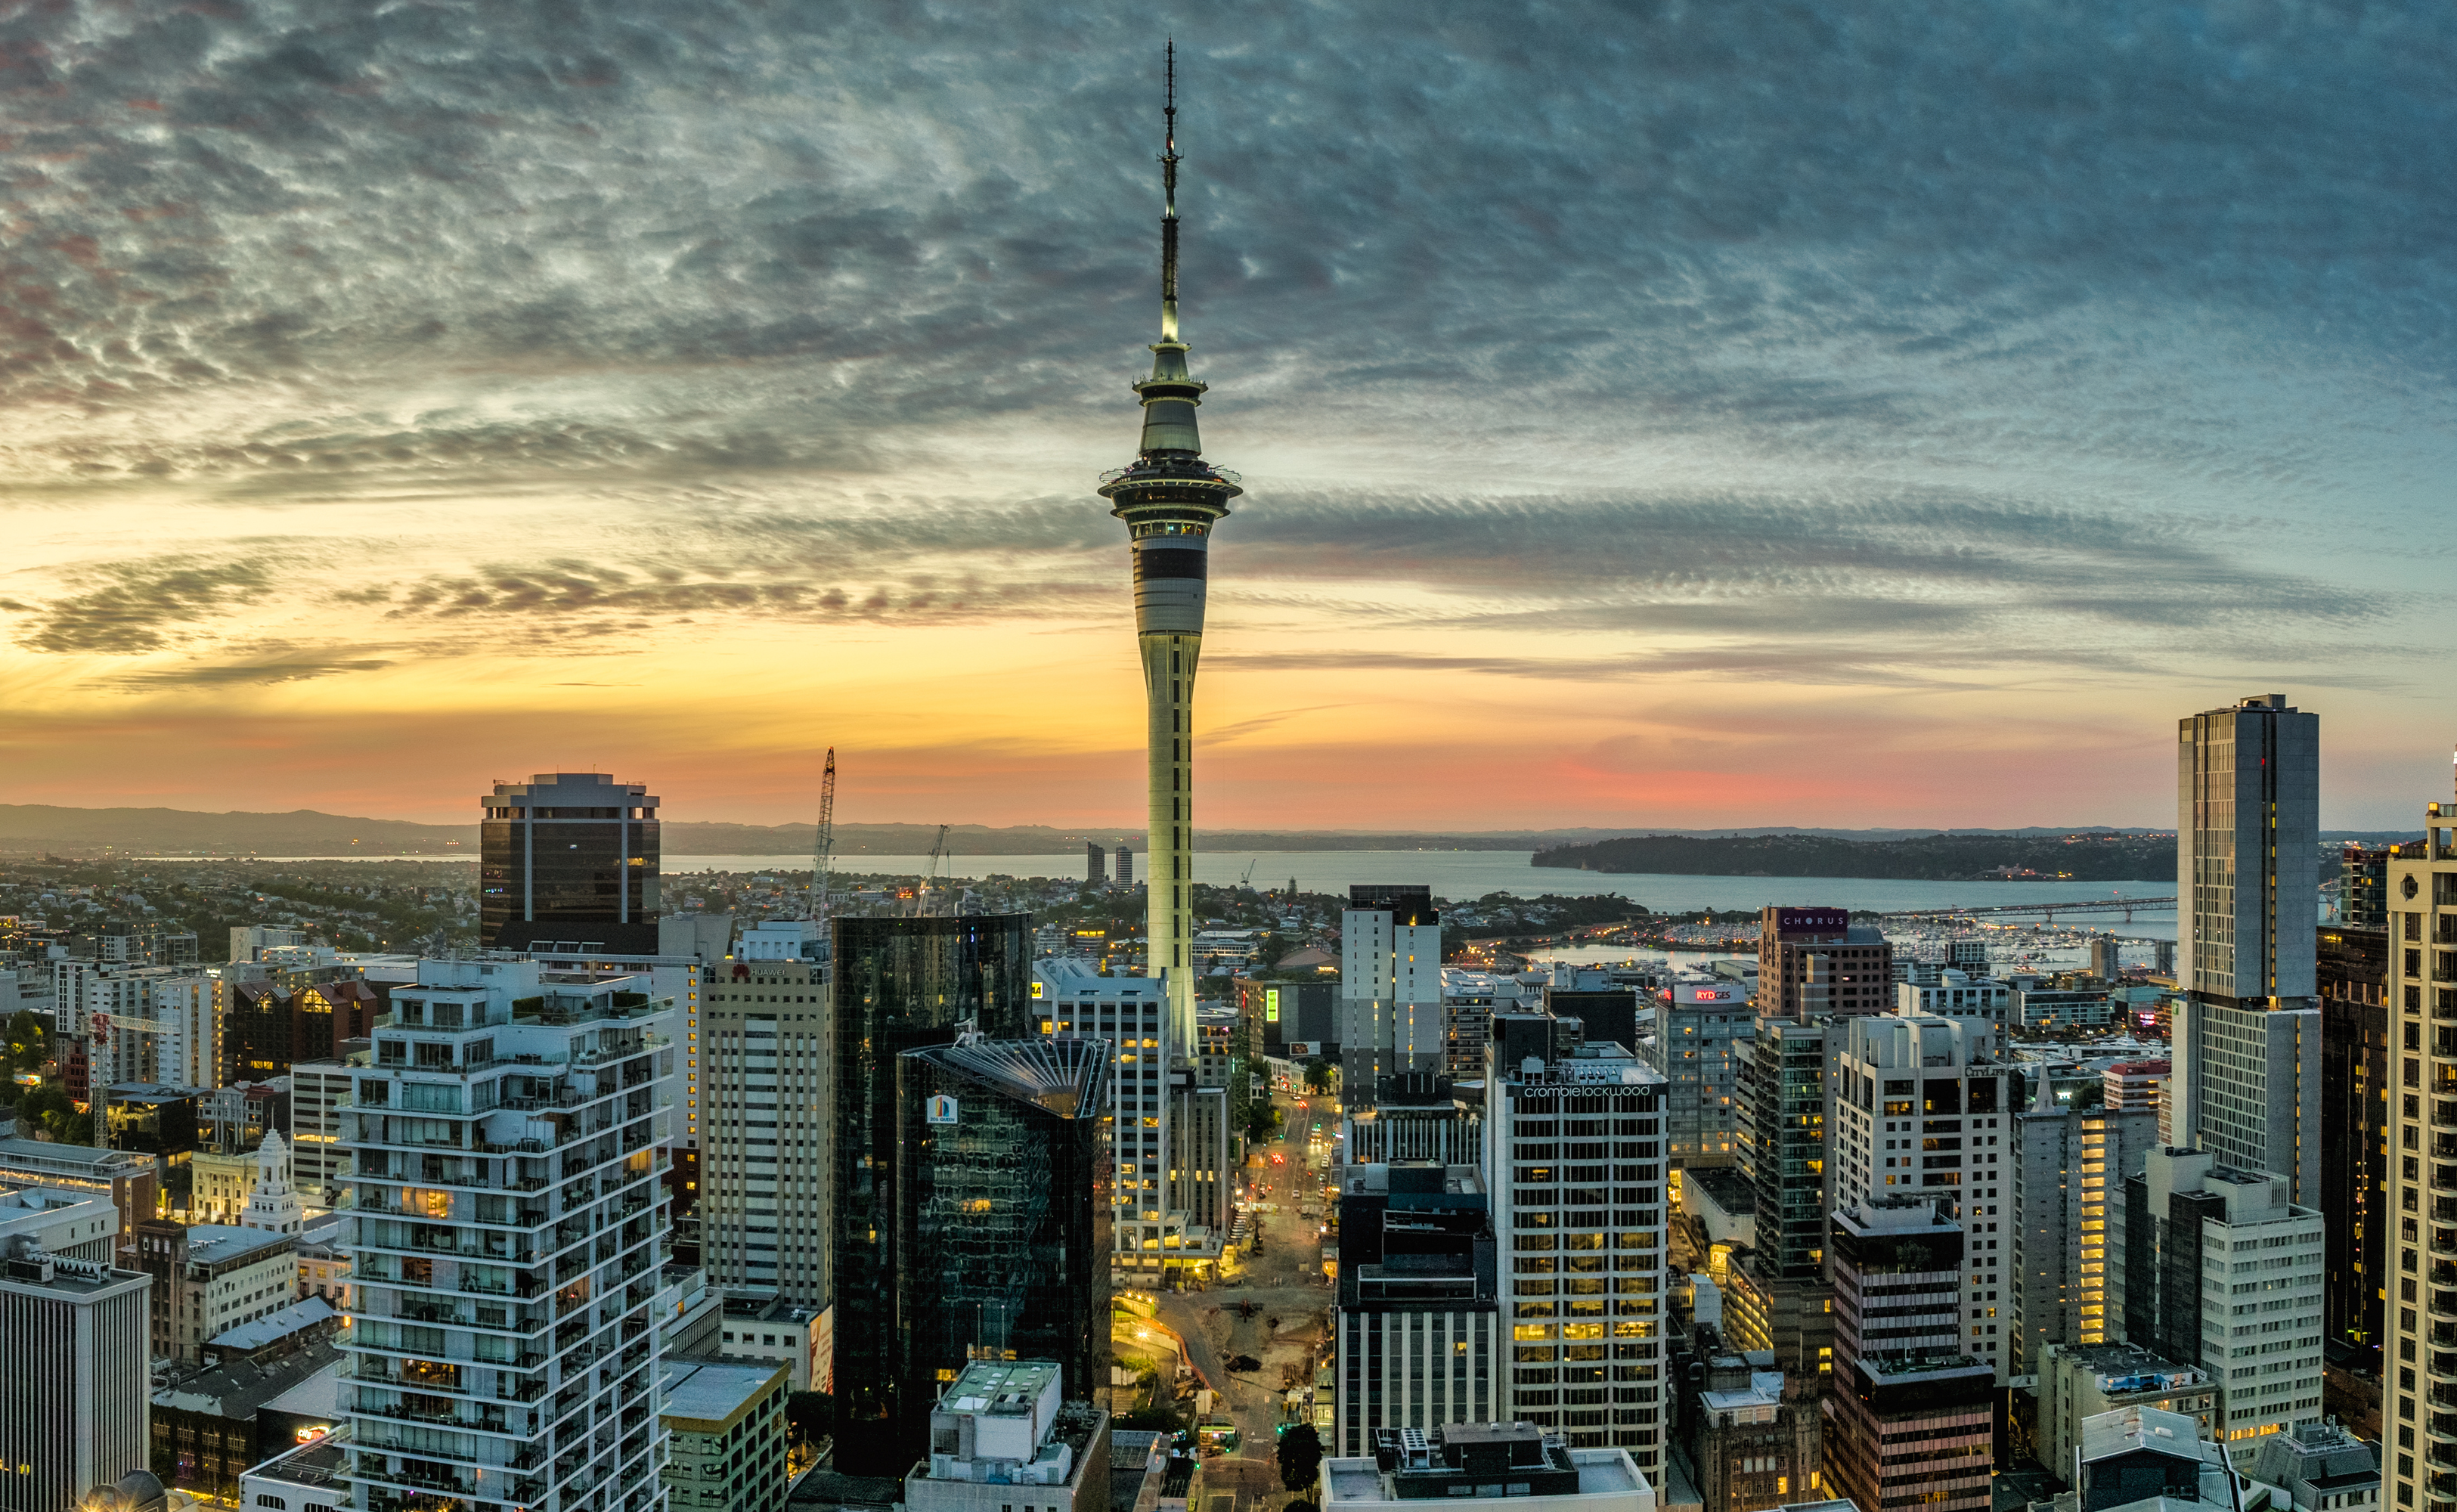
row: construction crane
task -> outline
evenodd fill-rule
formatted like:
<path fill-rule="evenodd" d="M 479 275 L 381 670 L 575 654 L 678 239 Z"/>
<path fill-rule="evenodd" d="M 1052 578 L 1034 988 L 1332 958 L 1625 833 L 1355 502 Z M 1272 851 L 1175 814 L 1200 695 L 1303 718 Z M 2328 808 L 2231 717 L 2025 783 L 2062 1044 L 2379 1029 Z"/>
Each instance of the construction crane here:
<path fill-rule="evenodd" d="M 934 903 L 931 899 L 932 890 L 939 888 L 939 871 L 946 851 L 946 839 L 950 825 L 940 824 L 928 858 L 928 869 L 917 901 L 917 912 L 925 915 L 934 915 L 941 910 L 943 892 L 939 903 Z"/>
<path fill-rule="evenodd" d="M 1259 860 L 1257 857 L 1254 860 L 1250 860 L 1241 877 L 1239 884 L 1240 889 L 1246 891 L 1251 891 L 1250 883 L 1252 876 Z"/>
<path fill-rule="evenodd" d="M 826 753 L 815 845 L 812 880 L 809 891 L 807 916 L 813 922 L 824 922 L 829 911 L 830 873 L 834 839 L 833 812 L 836 789 L 837 772 L 835 749 L 831 747 Z"/>

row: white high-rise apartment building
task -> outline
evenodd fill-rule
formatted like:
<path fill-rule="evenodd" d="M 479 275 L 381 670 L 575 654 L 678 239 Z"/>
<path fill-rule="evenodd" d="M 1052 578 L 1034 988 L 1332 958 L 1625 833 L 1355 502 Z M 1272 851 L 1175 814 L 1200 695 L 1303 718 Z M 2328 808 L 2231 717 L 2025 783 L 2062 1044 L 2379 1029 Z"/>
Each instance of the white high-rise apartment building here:
<path fill-rule="evenodd" d="M 361 1512 L 423 1505 L 445 1497 L 465 1505 L 635 1512 L 661 1505 L 660 1333 L 655 1305 L 665 1250 L 659 1190 L 671 1135 L 672 1005 L 611 980 L 543 970 L 533 962 L 422 962 L 417 984 L 397 988 L 342 1118 L 354 1176 L 357 1234 L 342 1403 L 351 1437 L 340 1474 Z"/>
<path fill-rule="evenodd" d="M 2007 1274 L 2014 1304 L 2004 1333 L 2007 1374 L 2016 1381 L 2038 1375 L 2048 1345 L 2095 1346 L 2122 1340 L 2109 1330 L 2122 1310 L 2110 1299 L 2112 1207 L 2121 1207 L 2124 1179 L 2140 1171 L 2147 1151 L 2162 1144 L 2155 1110 L 2075 1109 L 2055 1100 L 2052 1081 L 2042 1076 L 2034 1103 L 2013 1118 L 2013 1237 Z"/>
<path fill-rule="evenodd" d="M 2126 1338 L 2175 1363 L 2207 1368 L 2221 1389 L 2215 1438 L 2226 1446 L 2239 1468 L 2248 1466 L 2263 1438 L 2322 1418 L 2323 1291 L 2326 1284 L 2322 1216 L 2318 1210 L 2291 1203 L 2286 1177 L 2226 1168 L 2210 1151 L 2159 1148 L 2145 1153 L 2143 1173 L 2127 1178 L 2113 1244 Z"/>
<path fill-rule="evenodd" d="M 827 1008 L 828 967 L 822 961 L 771 957 L 712 962 L 705 968 L 692 1054 L 698 1060 L 695 1090 L 705 1093 L 712 1117 L 700 1134 L 699 1203 L 702 1265 L 712 1283 L 736 1293 L 774 1296 L 799 1307 L 822 1312 L 833 1303 L 831 1229 L 834 1163 L 829 1139 L 834 1084 L 834 1048 Z"/>
<path fill-rule="evenodd" d="M 2391 1141 L 2386 1211 L 2398 1218 L 2386 1273 L 2393 1277 L 2385 1302 L 2384 1436 L 2384 1503 L 2402 1512 L 2457 1512 L 2457 802 L 2430 803 L 2424 818 L 2425 840 L 2386 861 Z"/>
<path fill-rule="evenodd" d="M 101 1085 L 134 1082 L 210 1087 L 218 1085 L 219 1044 L 211 980 L 193 967 L 116 964 L 89 959 L 52 962 L 55 1025 L 59 1032 L 85 1038 L 95 1060 L 94 1076 Z"/>
<path fill-rule="evenodd" d="M 2286 1175 L 2296 1204 L 2320 1206 L 2322 1025 L 2316 995 L 2318 847 L 2318 715 L 2287 707 L 2282 694 L 2266 694 L 2179 721 L 2178 879 L 2182 999 L 2175 1008 L 2171 1138 L 2208 1150 L 2233 1168 Z"/>
<path fill-rule="evenodd" d="M 1651 1476 L 1660 1473 L 1670 1409 L 1664 1377 L 1663 1076 L 1611 1046 L 1585 1046 L 1574 1054 L 1552 1054 L 1554 1019 L 1533 1015 L 1497 1015 L 1488 1056 L 1486 1120 L 1491 1163 L 1487 1182 L 1501 1266 L 1499 1310 L 1509 1335 L 1507 1392 L 1498 1418 L 1559 1432 L 1575 1447 L 1621 1447 Z"/>
<path fill-rule="evenodd" d="M 2002 1337 L 2010 1314 L 2016 1242 L 2013 1212 L 2011 1068 L 1979 1053 L 1989 1027 L 1954 1019 L 1897 1012 L 1842 1019 L 1827 1039 L 1827 1213 L 1878 1199 L 1910 1195 L 1937 1199 L 1938 1212 L 1959 1223 L 1963 1236 L 1962 1341 L 1971 1356 L 1995 1368 L 1999 1386 L 2008 1377 Z"/>
<path fill-rule="evenodd" d="M 1104 1039 L 1113 1046 L 1111 1143 L 1114 1164 L 1112 1239 L 1120 1263 L 1157 1279 L 1162 1269 L 1216 1264 L 1228 1232 L 1232 1176 L 1221 1154 L 1228 1134 L 1226 1088 L 1202 1087 L 1192 1057 L 1180 1058 L 1169 1042 L 1167 994 L 1157 978 L 1101 976 L 1090 963 L 1068 957 L 1035 962 L 1033 1017 L 1037 1032 Z"/>
<path fill-rule="evenodd" d="M 1449 1015 L 1442 997 L 1440 922 L 1428 887 L 1404 885 L 1352 886 L 1351 907 L 1343 912 L 1339 1014 L 1344 1100 L 1351 1107 L 1373 1107 L 1380 1078 L 1405 1071 L 1443 1069 L 1448 1057 Z"/>

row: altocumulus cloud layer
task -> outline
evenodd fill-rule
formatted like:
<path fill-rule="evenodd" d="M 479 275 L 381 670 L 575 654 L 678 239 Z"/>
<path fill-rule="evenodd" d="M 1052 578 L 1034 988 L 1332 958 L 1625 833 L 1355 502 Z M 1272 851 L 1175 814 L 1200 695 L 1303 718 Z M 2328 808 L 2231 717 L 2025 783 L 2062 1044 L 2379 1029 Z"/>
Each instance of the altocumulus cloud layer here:
<path fill-rule="evenodd" d="M 2446 619 L 2429 554 L 2371 555 L 2446 514 L 2457 300 L 2457 21 L 2435 7 L 1957 4 L 1928 5 L 1252 5 L 1185 19 L 1188 313 L 1213 453 L 1248 469 L 1250 496 L 1221 548 L 1223 621 L 1250 628 L 1254 668 L 1452 668 L 1538 677 L 1797 673 L 1796 640 L 1836 648 L 1822 675 L 1964 687 L 2008 668 L 2115 678 L 2259 661 L 2346 682 L 2351 654 Z M 25 6 L 0 14 L 9 233 L 0 259 L 0 469 L 16 535 L 53 544 L 0 567 L 0 611 L 18 658 L 156 657 L 88 684 L 127 692 L 338 677 L 481 647 L 547 650 L 742 615 L 873 626 L 1117 616 L 1116 536 L 1087 484 L 1131 444 L 1125 382 L 1151 333 L 1155 32 L 1148 6 L 219 4 Z M 78 549 L 82 519 L 160 521 L 106 550 Z M 1342 643 L 1397 628 L 1414 650 Z M 1555 635 L 1559 654 L 1480 638 Z"/>

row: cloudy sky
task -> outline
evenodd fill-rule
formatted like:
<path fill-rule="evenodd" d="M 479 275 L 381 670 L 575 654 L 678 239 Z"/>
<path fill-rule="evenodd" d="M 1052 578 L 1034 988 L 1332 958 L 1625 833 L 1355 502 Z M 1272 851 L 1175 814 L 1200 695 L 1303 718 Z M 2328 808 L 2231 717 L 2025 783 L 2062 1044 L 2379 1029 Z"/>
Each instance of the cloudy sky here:
<path fill-rule="evenodd" d="M 1140 705 L 1123 532 L 1090 487 L 1131 454 L 1156 309 L 1158 59 L 1168 30 L 1183 50 L 1187 312 L 1209 454 L 1249 487 L 1215 540 L 1197 815 L 1211 826 L 2172 823 L 2175 716 L 2273 690 L 2323 715 L 2325 824 L 2400 825 L 2447 791 L 2457 557 L 2457 13 L 2437 6 L 2243 4 L 1068 5 L 64 3 L 0 8 L 0 755 L 9 800 L 466 818 L 487 778 L 590 767 L 651 781 L 674 818 L 807 818 L 820 749 L 839 748 L 847 819 L 1119 824 L 1140 818 Z"/>

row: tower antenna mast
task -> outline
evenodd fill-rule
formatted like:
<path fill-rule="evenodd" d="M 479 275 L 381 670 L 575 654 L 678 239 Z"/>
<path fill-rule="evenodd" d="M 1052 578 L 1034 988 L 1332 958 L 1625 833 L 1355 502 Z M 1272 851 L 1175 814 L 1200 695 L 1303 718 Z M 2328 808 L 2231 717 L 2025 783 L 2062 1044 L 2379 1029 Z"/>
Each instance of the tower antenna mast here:
<path fill-rule="evenodd" d="M 1160 159 L 1164 169 L 1165 205 L 1163 220 L 1163 342 L 1178 342 L 1178 216 L 1175 200 L 1179 158 L 1174 140 L 1175 97 L 1174 89 L 1174 38 L 1167 44 L 1165 70 L 1165 150 Z"/>

